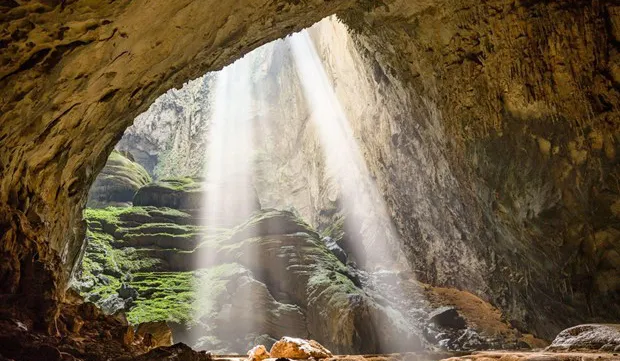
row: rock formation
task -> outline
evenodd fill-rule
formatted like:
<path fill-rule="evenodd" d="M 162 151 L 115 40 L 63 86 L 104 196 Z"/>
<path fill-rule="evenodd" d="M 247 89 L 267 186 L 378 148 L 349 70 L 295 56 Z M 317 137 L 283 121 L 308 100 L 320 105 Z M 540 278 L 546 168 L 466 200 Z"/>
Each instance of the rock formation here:
<path fill-rule="evenodd" d="M 137 190 L 151 182 L 151 178 L 144 168 L 130 158 L 131 154 L 124 154 L 114 151 L 110 154 L 105 166 L 94 182 L 90 189 L 88 198 L 87 207 L 99 208 L 109 206 L 114 206 L 131 205 Z"/>
<path fill-rule="evenodd" d="M 21 299 L 20 306 L 38 320 L 32 327 L 54 333 L 66 286 L 83 250 L 86 227 L 82 214 L 88 191 L 126 127 L 162 93 L 210 70 L 216 70 L 255 48 L 337 12 L 349 30 L 341 55 L 328 62 L 332 76 L 340 66 L 353 66 L 370 87 L 331 79 L 338 95 L 368 106 L 346 107 L 366 160 L 404 242 L 406 259 L 415 266 L 416 276 L 426 283 L 467 289 L 501 308 L 515 327 L 549 338 L 567 326 L 595 320 L 620 320 L 618 148 L 620 144 L 618 106 L 620 11 L 614 2 L 566 1 L 449 0 L 441 1 L 369 0 L 242 2 L 222 1 L 206 4 L 197 1 L 151 2 L 145 0 L 104 2 L 7 0 L 0 3 L 0 145 L 0 293 Z"/>

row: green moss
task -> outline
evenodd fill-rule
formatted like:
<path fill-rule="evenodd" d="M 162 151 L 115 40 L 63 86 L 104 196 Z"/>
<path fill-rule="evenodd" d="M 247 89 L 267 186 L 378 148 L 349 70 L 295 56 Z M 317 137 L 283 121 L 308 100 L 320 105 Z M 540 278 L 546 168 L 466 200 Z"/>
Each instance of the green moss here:
<path fill-rule="evenodd" d="M 326 228 L 321 232 L 321 238 L 325 237 L 329 237 L 337 242 L 343 239 L 345 235 L 345 219 L 343 215 L 339 215 L 332 224 Z"/>
<path fill-rule="evenodd" d="M 135 305 L 127 314 L 129 322 L 133 324 L 151 321 L 169 321 L 188 324 L 195 324 L 200 319 L 207 316 L 213 316 L 218 310 L 217 306 L 218 302 L 226 292 L 226 285 L 234 275 L 245 271 L 239 264 L 230 263 L 219 265 L 206 269 L 190 272 L 164 272 L 136 273 L 130 285 L 138 290 L 140 297 L 135 301 Z M 199 291 L 201 296 L 197 303 L 196 296 Z"/>
<path fill-rule="evenodd" d="M 198 179 L 189 177 L 184 177 L 182 178 L 172 178 L 162 179 L 149 185 L 151 186 L 156 186 L 172 190 L 179 191 L 189 191 L 201 189 L 201 185 Z"/>

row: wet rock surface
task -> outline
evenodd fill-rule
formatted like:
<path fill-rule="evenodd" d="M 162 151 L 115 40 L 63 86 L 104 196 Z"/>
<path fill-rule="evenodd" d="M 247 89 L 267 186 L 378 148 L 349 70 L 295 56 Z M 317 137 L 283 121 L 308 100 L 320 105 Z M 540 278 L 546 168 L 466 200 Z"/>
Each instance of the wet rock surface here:
<path fill-rule="evenodd" d="M 550 351 L 599 351 L 620 353 L 620 324 L 586 324 L 569 328 L 559 333 L 547 349 Z"/>

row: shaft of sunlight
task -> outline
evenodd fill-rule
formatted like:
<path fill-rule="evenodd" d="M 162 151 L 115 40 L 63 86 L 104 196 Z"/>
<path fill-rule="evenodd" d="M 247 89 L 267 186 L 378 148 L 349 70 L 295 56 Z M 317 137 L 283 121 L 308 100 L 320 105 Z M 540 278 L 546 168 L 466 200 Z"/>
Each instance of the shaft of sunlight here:
<path fill-rule="evenodd" d="M 348 120 L 325 71 L 307 29 L 288 38 L 293 54 L 298 74 L 311 114 L 311 118 L 318 131 L 328 170 L 339 184 L 345 215 L 345 227 L 354 259 L 358 262 L 362 261 L 375 286 L 365 291 L 395 301 L 399 310 L 392 310 L 373 320 L 381 345 L 387 350 L 414 351 L 411 340 L 407 336 L 407 331 L 416 328 L 406 318 L 395 313 L 407 314 L 411 304 L 405 292 L 399 284 L 383 280 L 385 274 L 397 274 L 401 271 L 410 271 L 400 246 L 400 240 L 392 223 L 385 204 L 371 176 L 352 131 Z M 389 318 L 402 320 L 397 324 L 390 324 Z M 395 325 L 400 331 L 394 332 Z M 392 317 L 387 315 L 393 311 Z"/>
<path fill-rule="evenodd" d="M 254 311 L 250 298 L 240 289 L 235 296 L 239 301 L 215 315 L 210 309 L 213 305 L 212 294 L 214 285 L 208 281 L 210 272 L 215 272 L 211 267 L 217 264 L 218 250 L 218 240 L 225 235 L 224 229 L 228 229 L 245 221 L 256 208 L 256 198 L 252 183 L 253 165 L 253 130 L 252 121 L 253 107 L 251 73 L 251 59 L 246 56 L 218 72 L 213 103 L 214 110 L 210 122 L 205 173 L 206 185 L 202 217 L 206 230 L 204 237 L 206 241 L 198 248 L 196 263 L 200 272 L 196 286 L 196 318 L 211 327 L 211 332 L 224 340 L 248 333 L 254 325 L 244 320 L 244 315 Z M 195 340 L 207 335 L 194 335 Z"/>
<path fill-rule="evenodd" d="M 368 265 L 394 265 L 396 258 L 401 259 L 397 235 L 389 217 L 386 206 L 376 187 L 367 168 L 346 116 L 325 71 L 308 32 L 305 30 L 289 38 L 297 70 L 311 114 L 311 118 L 318 131 L 329 171 L 336 177 L 343 197 L 345 210 L 347 214 L 347 227 L 357 234 L 369 236 L 355 242 L 357 257 L 364 258 Z"/>

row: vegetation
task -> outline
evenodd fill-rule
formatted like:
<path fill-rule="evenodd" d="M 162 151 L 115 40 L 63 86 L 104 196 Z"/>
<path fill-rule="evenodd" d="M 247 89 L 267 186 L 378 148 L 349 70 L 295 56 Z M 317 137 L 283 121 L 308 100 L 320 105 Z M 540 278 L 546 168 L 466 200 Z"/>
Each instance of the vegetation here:
<path fill-rule="evenodd" d="M 87 233 L 88 245 L 77 284 L 80 291 L 89 300 L 100 302 L 120 294 L 121 287 L 135 290 L 135 295 L 126 310 L 128 321 L 133 324 L 151 321 L 168 321 L 191 325 L 199 323 L 207 325 L 218 317 L 223 302 L 230 302 L 231 293 L 237 286 L 230 285 L 241 277 L 254 277 L 253 273 L 260 274 L 265 270 L 261 267 L 283 267 L 291 272 L 301 281 L 296 292 L 309 302 L 321 302 L 333 309 L 346 306 L 348 295 L 361 293 L 347 274 L 347 268 L 325 247 L 318 233 L 293 212 L 270 209 L 257 212 L 246 222 L 232 229 L 214 229 L 205 236 L 205 228 L 191 223 L 194 219 L 187 213 L 164 207 L 133 207 L 122 208 L 86 209 L 85 216 L 90 228 Z M 214 256 L 214 263 L 203 269 L 171 272 L 173 262 L 183 262 L 191 257 L 193 248 L 186 245 L 193 245 Z M 343 225 L 334 225 L 331 235 L 341 229 Z M 268 258 L 255 256 L 258 250 Z M 190 183 L 180 180 L 180 187 Z M 201 296 L 197 304 L 197 291 Z M 262 264 L 266 259 L 271 265 Z"/>

